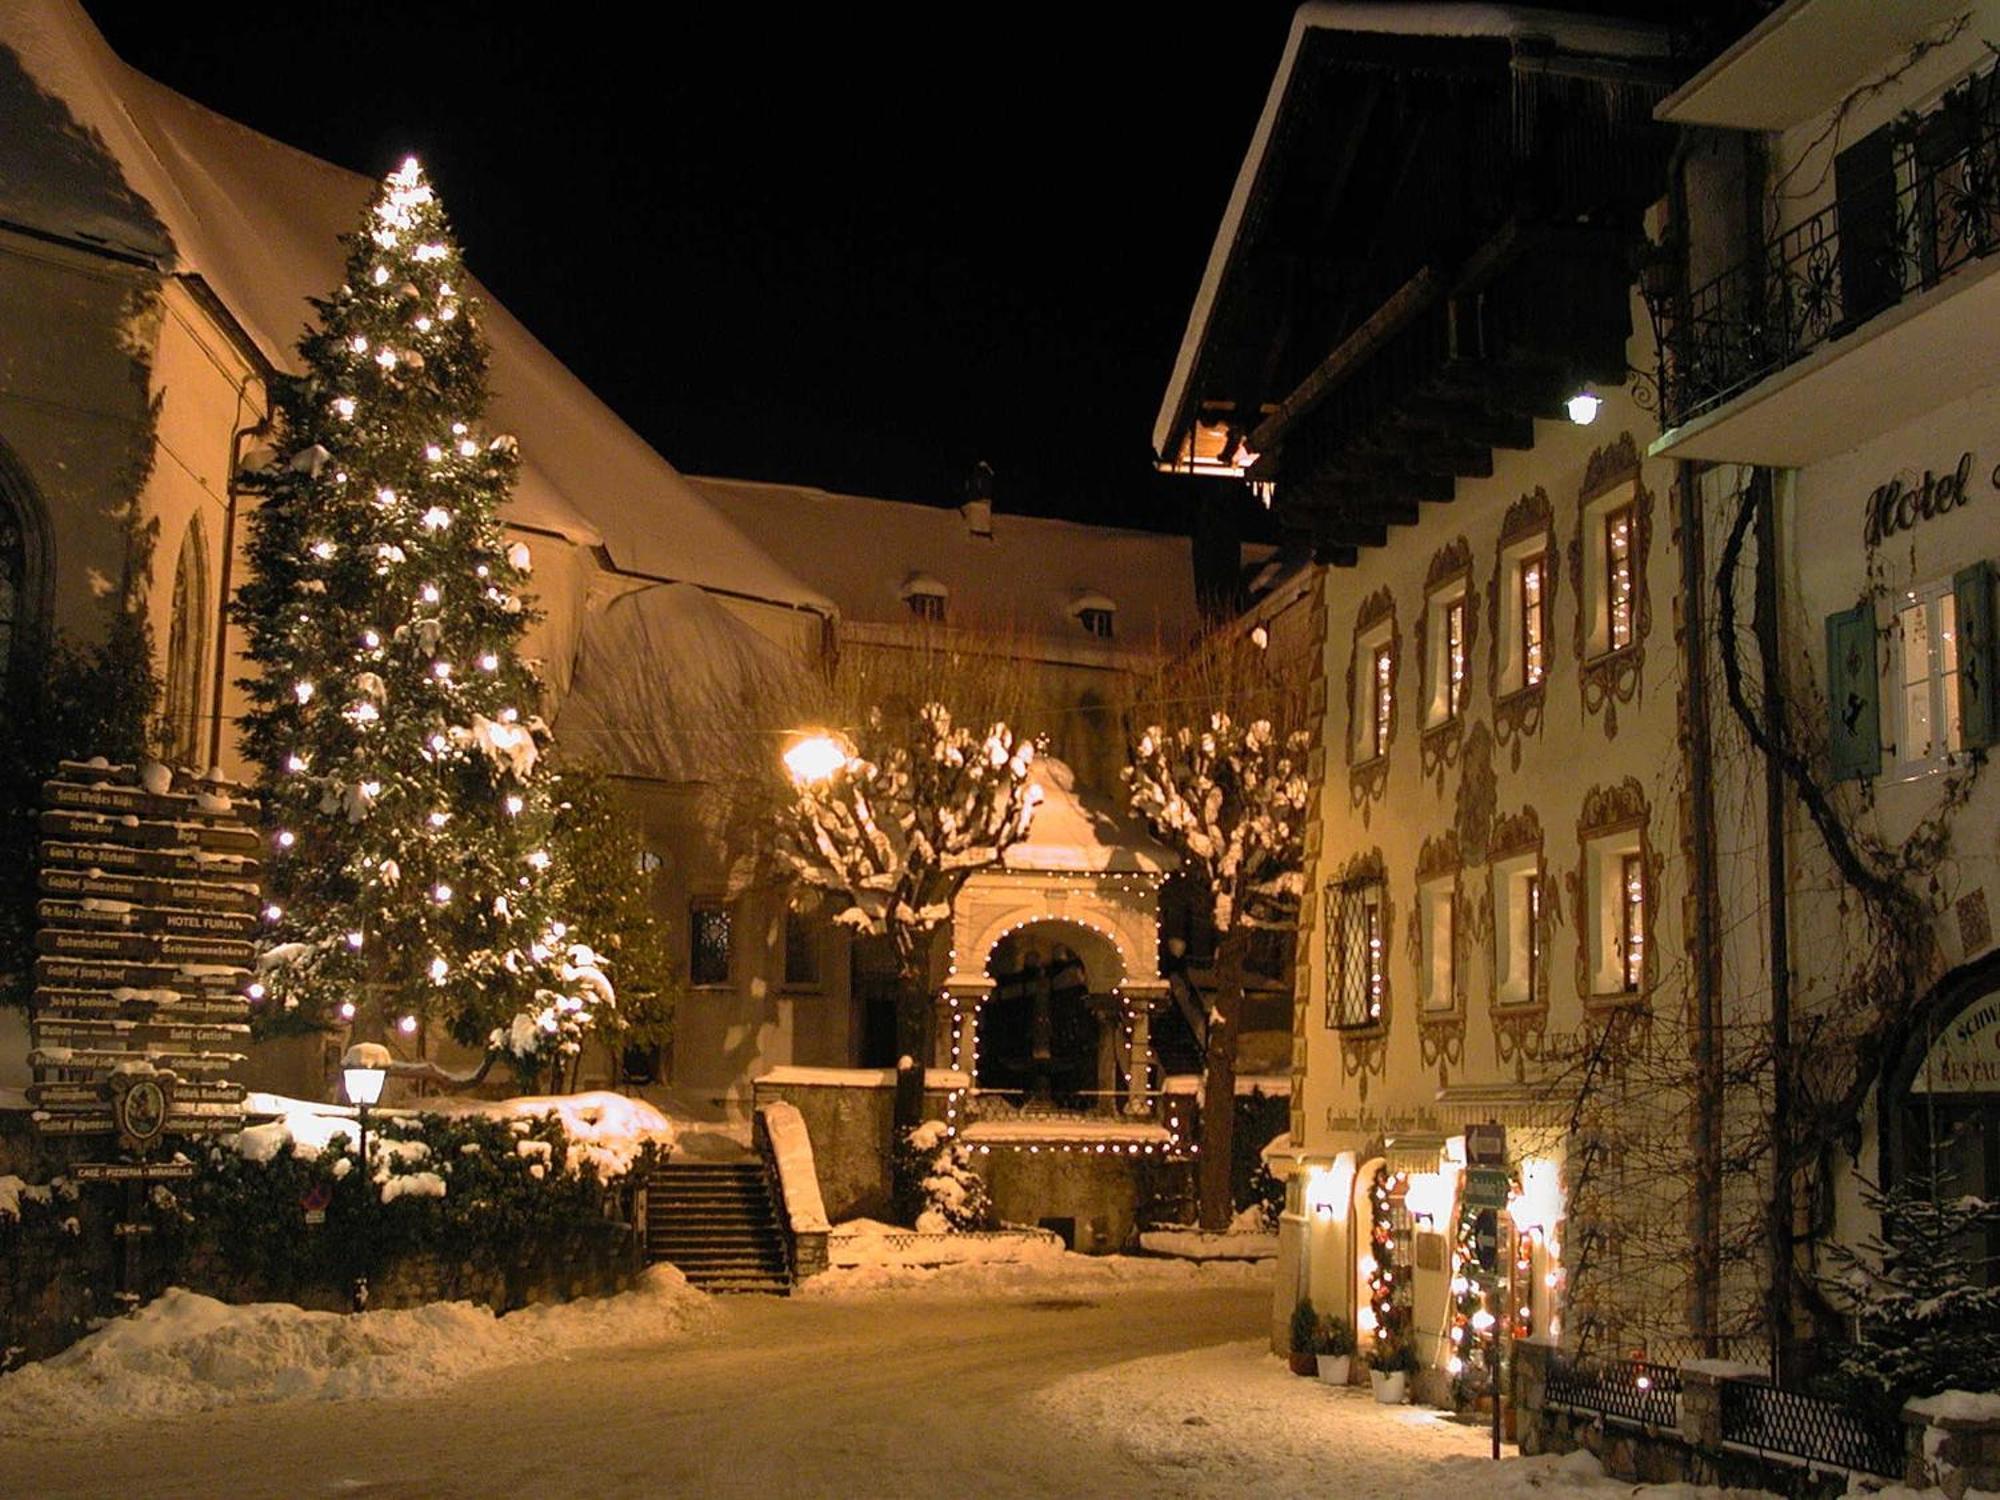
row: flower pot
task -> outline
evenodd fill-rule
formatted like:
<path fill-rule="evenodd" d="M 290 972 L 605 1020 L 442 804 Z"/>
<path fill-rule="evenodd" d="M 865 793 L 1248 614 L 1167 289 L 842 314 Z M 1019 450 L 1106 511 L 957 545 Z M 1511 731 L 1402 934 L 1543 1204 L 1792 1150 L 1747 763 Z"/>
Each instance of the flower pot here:
<path fill-rule="evenodd" d="M 1351 1355 L 1316 1355 L 1317 1375 L 1321 1382 L 1336 1386 L 1346 1386 L 1349 1382 Z"/>
<path fill-rule="evenodd" d="M 1374 1397 L 1379 1404 L 1398 1405 L 1403 1404 L 1406 1394 L 1407 1372 L 1400 1370 L 1388 1372 L 1371 1369 L 1370 1376 Z"/>
<path fill-rule="evenodd" d="M 1302 1353 L 1294 1351 L 1288 1355 L 1289 1368 L 1294 1375 L 1309 1377 L 1316 1375 L 1316 1356 L 1309 1353 Z"/>

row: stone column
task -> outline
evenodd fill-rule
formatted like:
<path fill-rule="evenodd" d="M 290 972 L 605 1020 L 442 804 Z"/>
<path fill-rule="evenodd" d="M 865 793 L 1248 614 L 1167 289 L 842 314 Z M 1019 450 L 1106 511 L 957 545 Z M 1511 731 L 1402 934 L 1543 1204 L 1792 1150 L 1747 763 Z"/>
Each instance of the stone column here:
<path fill-rule="evenodd" d="M 1097 1020 L 1099 1037 L 1096 1086 L 1098 1096 L 1096 1110 L 1107 1113 L 1116 1111 L 1115 1099 L 1118 1085 L 1118 1061 L 1119 1031 L 1122 1021 L 1115 1007 L 1106 1000 L 1093 996 L 1090 1001 L 1090 1007 Z"/>
<path fill-rule="evenodd" d="M 1150 1091 L 1155 1062 L 1150 1032 L 1151 1001 L 1144 997 L 1127 1001 L 1132 1019 L 1131 1071 L 1125 1107 L 1127 1115 L 1150 1117 L 1155 1113 Z"/>

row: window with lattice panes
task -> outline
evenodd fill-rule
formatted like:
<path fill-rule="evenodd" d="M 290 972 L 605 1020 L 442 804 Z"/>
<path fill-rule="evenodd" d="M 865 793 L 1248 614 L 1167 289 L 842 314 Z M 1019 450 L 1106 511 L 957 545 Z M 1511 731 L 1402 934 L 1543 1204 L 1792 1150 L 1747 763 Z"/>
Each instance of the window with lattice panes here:
<path fill-rule="evenodd" d="M 1334 885 L 1328 889 L 1328 1026 L 1335 1028 L 1364 1028 L 1380 1022 L 1387 999 L 1387 913 L 1384 882 L 1373 878 Z"/>
<path fill-rule="evenodd" d="M 1944 763 L 1951 755 L 1965 747 L 1962 717 L 1957 600 L 1950 577 L 1897 594 L 1892 635 L 1890 705 L 1896 767 L 1905 774 L 1920 774 Z"/>
<path fill-rule="evenodd" d="M 719 986 L 730 983 L 733 952 L 732 916 L 728 904 L 718 899 L 698 899 L 691 903 L 689 918 L 690 982 L 695 985 Z"/>

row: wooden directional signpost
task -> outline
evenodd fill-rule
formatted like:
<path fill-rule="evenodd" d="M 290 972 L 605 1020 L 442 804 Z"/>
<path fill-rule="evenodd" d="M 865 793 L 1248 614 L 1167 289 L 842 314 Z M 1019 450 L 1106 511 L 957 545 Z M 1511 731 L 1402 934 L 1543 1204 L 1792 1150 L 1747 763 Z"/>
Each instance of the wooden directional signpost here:
<path fill-rule="evenodd" d="M 65 762 L 44 788 L 34 995 L 31 1016 L 34 1124 L 44 1136 L 116 1138 L 119 1159 L 75 1162 L 70 1175 L 82 1182 L 125 1183 L 123 1300 L 136 1300 L 136 1253 L 145 1184 L 193 1176 L 194 1166 L 173 1143 L 242 1130 L 244 1090 L 226 1076 L 246 1045 L 259 903 L 256 810 L 225 783 L 100 762 Z"/>

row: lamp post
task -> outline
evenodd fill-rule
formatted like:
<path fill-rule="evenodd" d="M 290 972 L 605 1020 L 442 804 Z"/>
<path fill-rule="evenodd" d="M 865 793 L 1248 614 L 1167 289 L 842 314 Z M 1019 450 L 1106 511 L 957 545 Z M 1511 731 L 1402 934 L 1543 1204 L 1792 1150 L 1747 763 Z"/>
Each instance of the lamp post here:
<path fill-rule="evenodd" d="M 814 731 L 798 735 L 784 750 L 782 760 L 793 781 L 801 786 L 827 781 L 851 759 L 851 750 L 835 736 L 824 731 Z"/>
<path fill-rule="evenodd" d="M 347 1099 L 356 1107 L 358 1120 L 358 1150 L 363 1200 L 363 1224 L 371 1208 L 369 1203 L 373 1190 L 368 1166 L 367 1131 L 368 1110 L 379 1101 L 393 1058 L 388 1049 L 377 1043 L 354 1043 L 347 1048 L 342 1061 L 343 1084 Z M 367 1277 L 363 1275 L 356 1277 L 352 1300 L 354 1312 L 365 1311 L 368 1295 Z"/>

